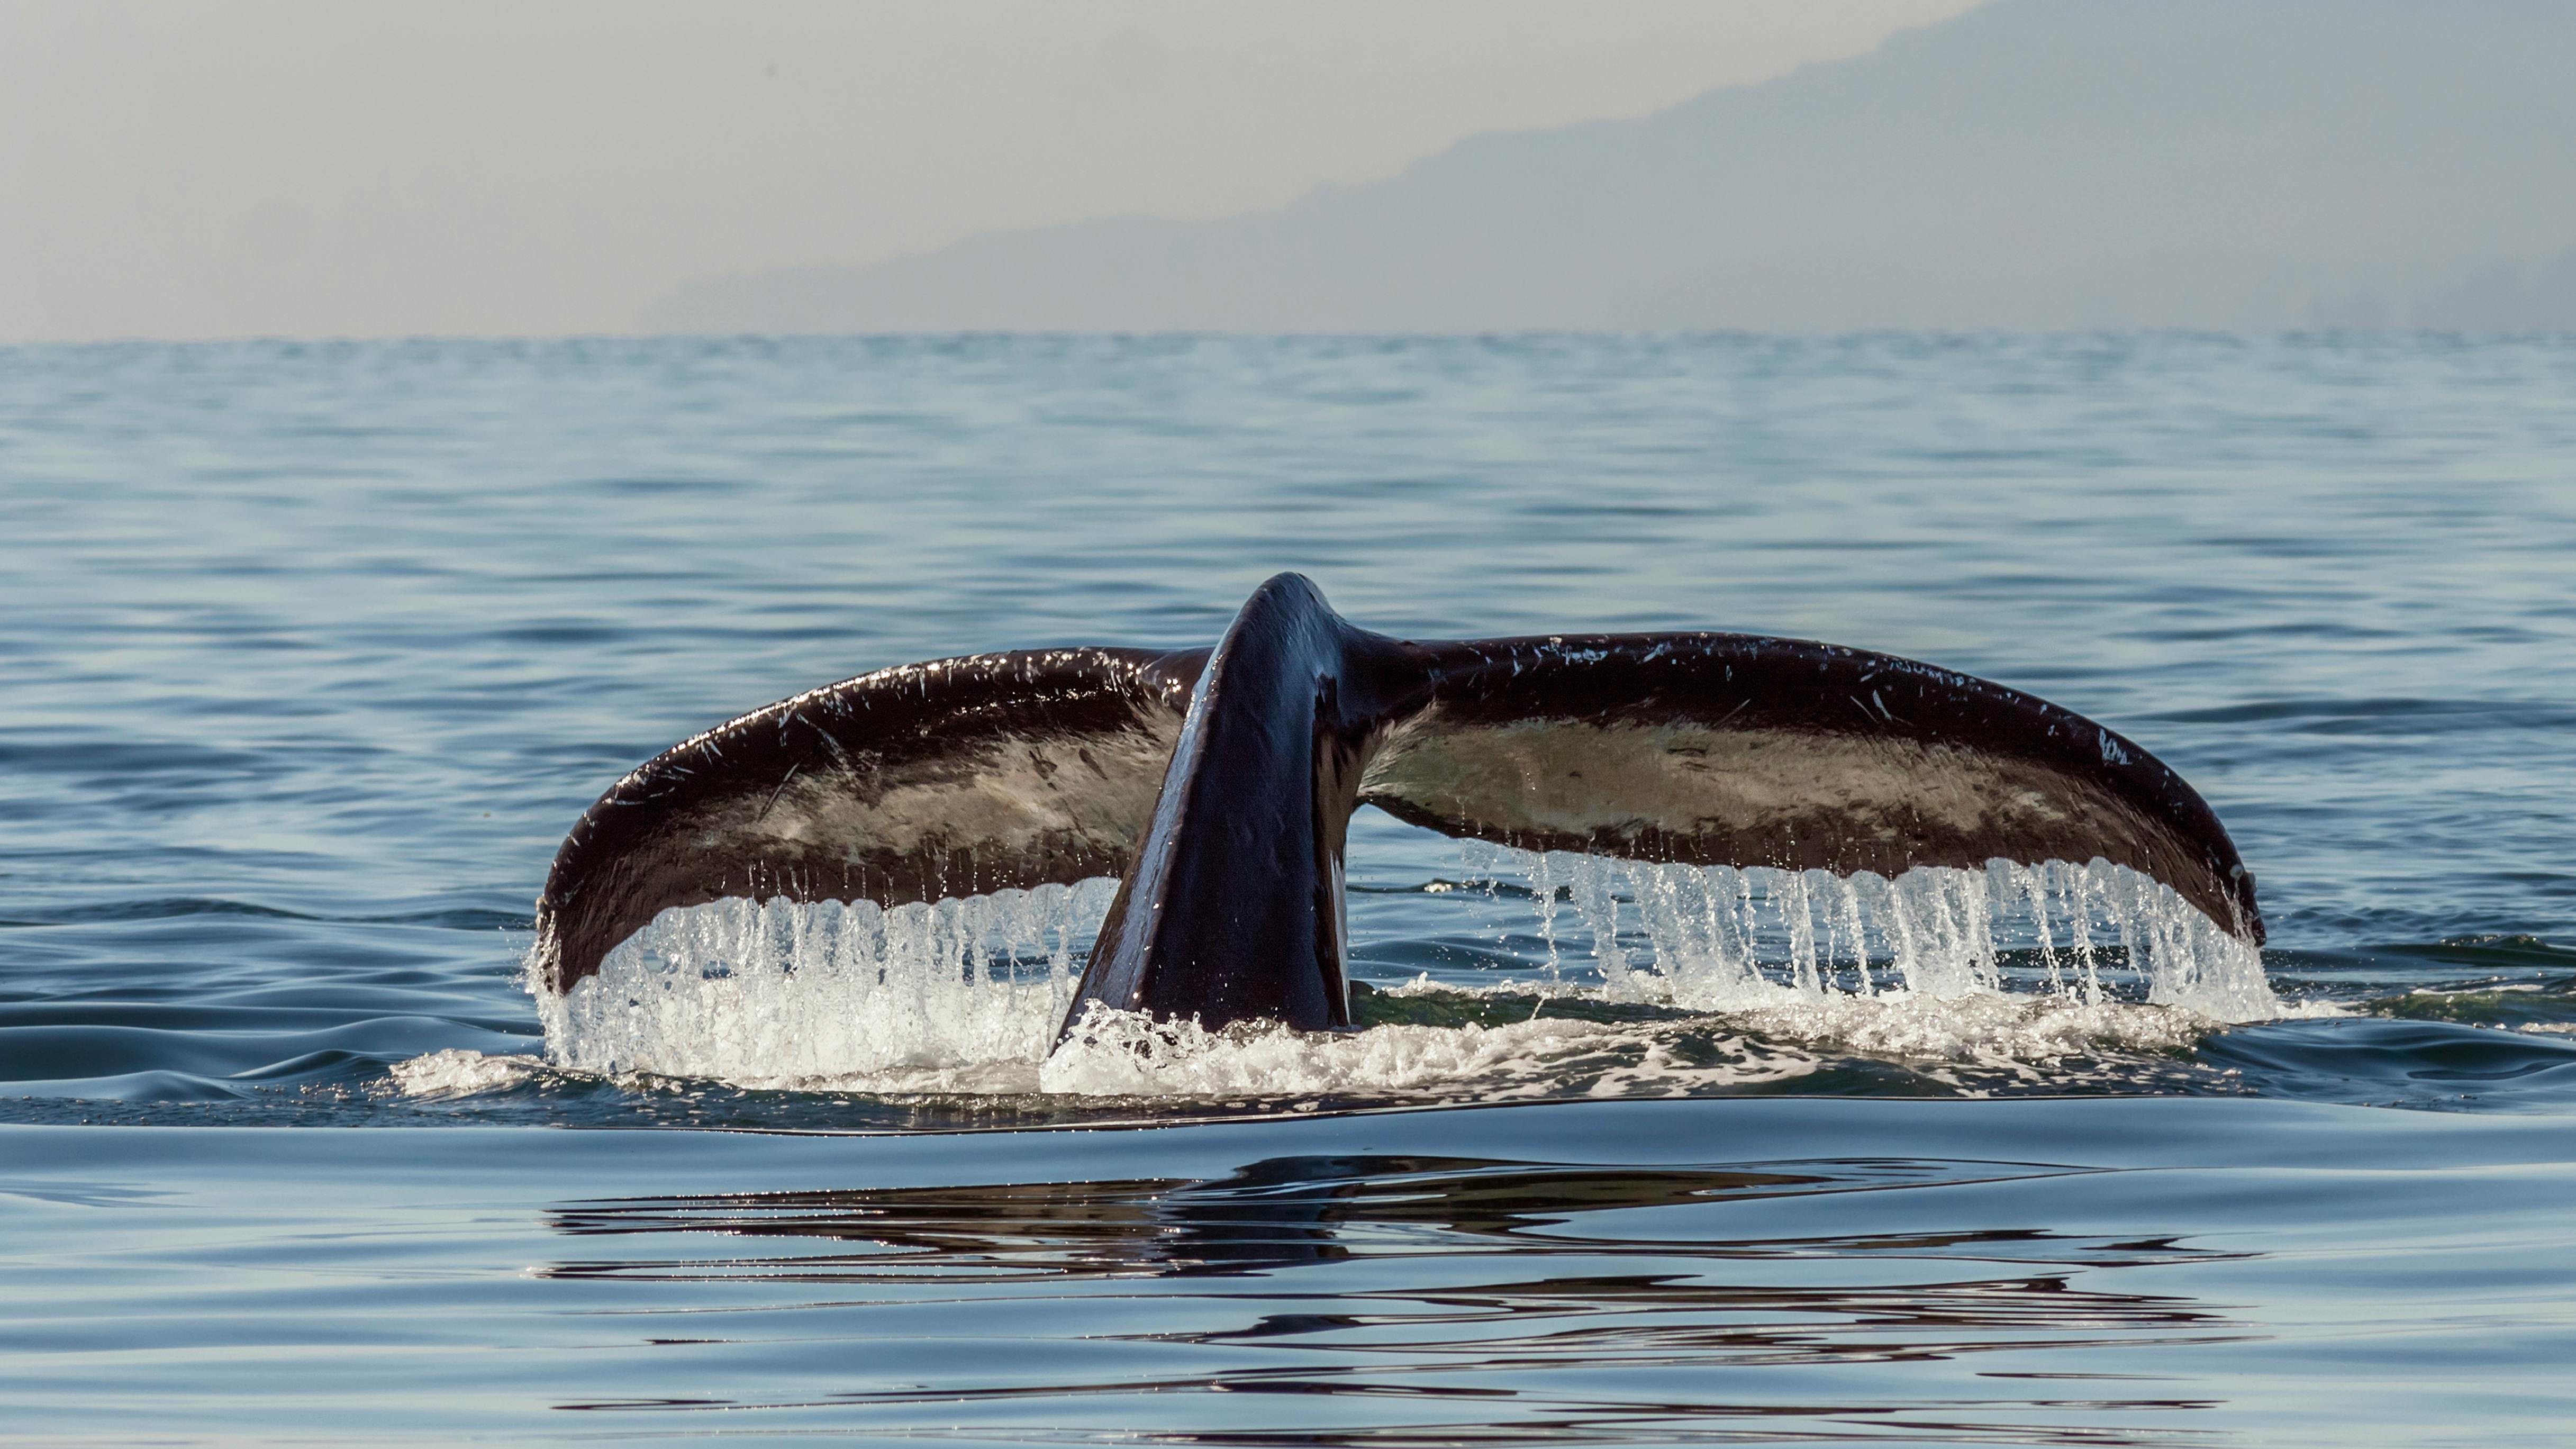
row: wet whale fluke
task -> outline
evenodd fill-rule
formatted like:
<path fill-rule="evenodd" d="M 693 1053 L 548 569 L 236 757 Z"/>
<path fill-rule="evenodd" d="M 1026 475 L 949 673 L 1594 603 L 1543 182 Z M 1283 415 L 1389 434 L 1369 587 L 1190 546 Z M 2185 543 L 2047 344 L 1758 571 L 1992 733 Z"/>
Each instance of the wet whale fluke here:
<path fill-rule="evenodd" d="M 2178 775 L 2122 735 L 2025 693 L 1911 660 L 1808 641 L 1719 633 L 1565 636 L 1446 642 L 1401 641 L 1351 626 L 1305 578 L 1285 573 L 1260 587 L 1211 650 L 1056 649 L 975 656 L 883 670 L 790 698 L 691 738 L 626 775 L 584 814 L 560 848 L 537 908 L 536 971 L 552 992 L 567 992 L 660 911 L 729 898 L 902 903 L 1111 876 L 1121 878 L 1063 1030 L 1095 1003 L 1213 1026 L 1260 1018 L 1312 1030 L 1348 1024 L 1343 876 L 1348 817 L 1362 803 L 1455 837 L 1660 862 L 1899 874 L 1912 867 L 2106 860 L 2159 881 L 2243 941 L 2264 939 L 2252 879 L 2214 813 Z"/>

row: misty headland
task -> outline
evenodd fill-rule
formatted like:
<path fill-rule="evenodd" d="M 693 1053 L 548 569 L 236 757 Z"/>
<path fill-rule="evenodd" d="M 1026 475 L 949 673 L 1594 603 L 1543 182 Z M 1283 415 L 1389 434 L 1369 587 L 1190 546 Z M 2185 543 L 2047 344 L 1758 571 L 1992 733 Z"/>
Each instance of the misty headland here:
<path fill-rule="evenodd" d="M 708 278 L 684 285 L 641 319 L 654 332 L 1241 332 L 1750 331 L 2419 328 L 2506 331 L 2576 328 L 2576 89 L 2565 78 L 2576 44 L 2576 7 L 2536 0 L 2429 6 L 2402 0 L 2004 0 L 1894 38 L 1872 53 L 1710 93 L 1645 118 L 1475 137 L 1379 183 L 1322 188 L 1279 210 L 1214 220 L 1114 219 L 989 234 L 877 265 L 793 267 Z"/>

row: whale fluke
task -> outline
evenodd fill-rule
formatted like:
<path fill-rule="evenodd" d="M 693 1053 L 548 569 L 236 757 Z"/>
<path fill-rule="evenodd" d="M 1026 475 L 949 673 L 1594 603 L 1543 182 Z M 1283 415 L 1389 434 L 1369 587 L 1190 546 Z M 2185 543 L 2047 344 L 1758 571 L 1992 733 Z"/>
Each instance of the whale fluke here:
<path fill-rule="evenodd" d="M 606 953 L 665 909 L 728 898 L 907 902 L 1124 874 L 1159 787 L 1204 652 L 1079 648 L 972 656 L 884 670 L 797 695 L 679 743 L 619 780 L 581 817 L 560 847 L 538 905 L 535 966 L 541 979 L 558 994 L 597 970 Z"/>
<path fill-rule="evenodd" d="M 1722 633 L 1572 636 L 1416 644 L 1350 626 L 1303 577 L 1281 574 L 1255 592 L 1212 651 L 1073 649 L 979 656 L 882 671 L 788 699 L 684 742 L 625 777 L 583 816 L 559 852 L 538 908 L 537 968 L 550 989 L 565 992 L 660 910 L 728 897 L 905 902 L 1110 875 L 1122 878 L 1061 1034 L 1094 1003 L 1215 1025 L 1265 1017 L 1307 1030 L 1348 1025 L 1342 859 L 1349 815 L 1362 803 L 1457 837 L 1645 860 L 1895 874 L 1916 866 L 2106 859 L 2158 880 L 2242 940 L 2264 939 L 2252 879 L 2213 812 L 2182 778 L 2120 734 L 2030 695 L 1923 663 L 1821 643 Z"/>
<path fill-rule="evenodd" d="M 1903 658 L 1807 641 L 1713 633 L 1552 637 L 1426 646 L 1434 683 L 1429 704 L 1400 724 L 1370 767 L 1361 798 L 1417 825 L 1533 850 L 1567 850 L 1644 860 L 1894 874 L 1924 864 L 1978 869 L 1992 860 L 2087 862 L 2098 856 L 2161 881 L 2232 933 L 2259 943 L 2263 931 L 2250 880 L 2217 817 L 2181 777 L 2137 744 L 2083 717 L 2011 688 Z"/>

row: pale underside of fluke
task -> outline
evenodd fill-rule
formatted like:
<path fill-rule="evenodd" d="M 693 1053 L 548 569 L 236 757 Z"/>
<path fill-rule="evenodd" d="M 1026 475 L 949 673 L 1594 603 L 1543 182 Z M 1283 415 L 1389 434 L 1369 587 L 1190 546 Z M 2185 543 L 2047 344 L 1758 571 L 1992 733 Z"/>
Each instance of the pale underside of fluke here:
<path fill-rule="evenodd" d="M 2213 812 L 2181 777 L 2120 734 L 2030 695 L 1923 663 L 1821 643 L 1725 633 L 1572 636 L 1453 642 L 1399 641 L 1348 625 L 1303 577 L 1281 574 L 1256 591 L 1212 650 L 1057 649 L 976 656 L 888 669 L 786 699 L 682 742 L 624 777 L 584 814 L 560 848 L 537 908 L 536 970 L 549 990 L 566 993 L 660 911 L 728 898 L 908 902 L 1112 876 L 1121 880 L 1065 1028 L 1095 1003 L 1213 1026 L 1258 1018 L 1311 1030 L 1348 1024 L 1342 870 L 1347 820 L 1361 803 L 1455 837 L 1648 861 L 1897 875 L 1913 867 L 2107 860 L 2155 879 L 2244 941 L 2263 940 L 2253 881 Z"/>

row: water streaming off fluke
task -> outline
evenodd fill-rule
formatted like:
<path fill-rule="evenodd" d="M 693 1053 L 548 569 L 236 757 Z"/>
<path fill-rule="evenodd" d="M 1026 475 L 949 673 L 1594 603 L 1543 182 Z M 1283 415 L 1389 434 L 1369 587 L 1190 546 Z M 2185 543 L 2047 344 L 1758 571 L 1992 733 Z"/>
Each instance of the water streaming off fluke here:
<path fill-rule="evenodd" d="M 1539 942 L 1522 971 L 1456 970 L 1358 988 L 1360 1031 L 1313 1035 L 1245 1025 L 1219 1032 L 1102 1011 L 1052 1059 L 1047 1050 L 1116 883 L 1105 880 L 894 907 L 732 899 L 663 913 L 564 997 L 538 992 L 552 1063 L 574 1072 L 712 1079 L 740 1086 L 902 1093 L 1180 1097 L 1674 1095 L 1788 1080 L 1814 1070 L 1816 1045 L 1906 1061 L 2028 1065 L 2107 1051 L 2155 1054 L 2187 1046 L 2215 1024 L 2281 1015 L 2255 953 L 2150 879 L 2111 865 L 1917 869 L 1897 878 L 1650 864 L 1472 845 L 1460 925 L 1488 939 Z"/>

